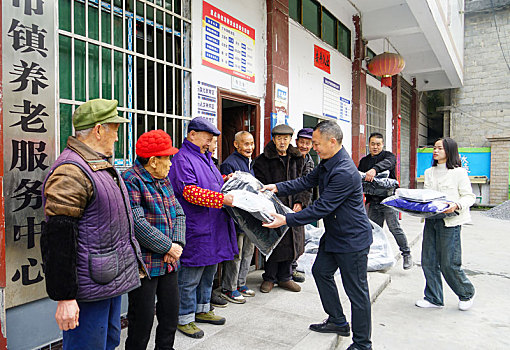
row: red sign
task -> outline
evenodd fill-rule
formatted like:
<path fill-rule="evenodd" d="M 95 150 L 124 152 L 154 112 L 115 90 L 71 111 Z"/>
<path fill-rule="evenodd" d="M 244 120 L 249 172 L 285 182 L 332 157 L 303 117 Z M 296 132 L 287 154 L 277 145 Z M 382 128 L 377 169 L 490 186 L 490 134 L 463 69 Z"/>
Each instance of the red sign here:
<path fill-rule="evenodd" d="M 328 73 L 330 73 L 330 52 L 316 45 L 314 45 L 314 66 L 315 66 L 323 70 Z"/>

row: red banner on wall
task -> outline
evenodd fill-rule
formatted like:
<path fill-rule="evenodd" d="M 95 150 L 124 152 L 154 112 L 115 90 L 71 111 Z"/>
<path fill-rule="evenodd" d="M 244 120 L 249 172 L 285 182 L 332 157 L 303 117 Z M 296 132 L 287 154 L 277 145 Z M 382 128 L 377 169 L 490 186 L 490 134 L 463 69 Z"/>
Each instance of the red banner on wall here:
<path fill-rule="evenodd" d="M 319 68 L 328 73 L 330 73 L 330 52 L 316 45 L 314 45 L 314 66 Z"/>

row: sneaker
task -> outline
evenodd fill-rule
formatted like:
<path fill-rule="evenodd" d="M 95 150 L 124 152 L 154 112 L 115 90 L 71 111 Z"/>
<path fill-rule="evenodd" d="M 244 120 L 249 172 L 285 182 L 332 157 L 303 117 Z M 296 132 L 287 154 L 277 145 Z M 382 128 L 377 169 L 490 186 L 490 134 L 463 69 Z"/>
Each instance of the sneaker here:
<path fill-rule="evenodd" d="M 339 326 L 327 320 L 326 319 L 323 323 L 315 324 L 310 324 L 309 329 L 316 332 L 325 333 L 334 333 L 345 337 L 349 337 L 350 335 L 350 328 L 348 323 L 342 326 Z"/>
<path fill-rule="evenodd" d="M 471 299 L 465 301 L 459 300 L 458 306 L 459 310 L 463 311 L 467 311 L 468 310 L 473 306 L 475 295 L 473 295 Z"/>
<path fill-rule="evenodd" d="M 182 333 L 187 336 L 192 338 L 199 339 L 203 337 L 204 333 L 201 329 L 196 326 L 194 322 L 190 322 L 190 323 L 183 325 L 177 325 L 177 329 Z"/>
<path fill-rule="evenodd" d="M 292 279 L 296 282 L 301 283 L 305 282 L 305 275 L 303 273 L 296 271 L 294 271 L 292 275 Z"/>
<path fill-rule="evenodd" d="M 269 281 L 265 281 L 261 284 L 260 289 L 260 291 L 263 293 L 270 293 L 274 286 L 274 283 Z"/>
<path fill-rule="evenodd" d="M 195 321 L 199 323 L 208 323 L 216 325 L 221 325 L 225 324 L 226 320 L 224 317 L 219 316 L 215 315 L 214 311 L 210 311 L 205 313 L 199 313 L 195 314 Z"/>
<path fill-rule="evenodd" d="M 250 289 L 245 285 L 243 286 L 238 287 L 238 290 L 243 296 L 248 297 L 254 297 L 256 292 Z"/>
<path fill-rule="evenodd" d="M 410 254 L 403 256 L 403 269 L 406 270 L 407 270 L 413 267 L 413 262 L 412 258 Z"/>
<path fill-rule="evenodd" d="M 214 293 L 211 296 L 210 304 L 215 307 L 221 308 L 225 308 L 228 304 L 228 303 L 226 300 L 219 296 Z"/>
<path fill-rule="evenodd" d="M 444 307 L 442 305 L 438 305 L 431 303 L 428 301 L 424 299 L 419 299 L 421 300 L 416 301 L 415 305 L 418 307 L 423 308 L 440 308 Z"/>
<path fill-rule="evenodd" d="M 238 290 L 230 291 L 223 289 L 220 295 L 223 298 L 233 303 L 240 304 L 244 304 L 246 301 L 244 297 Z"/>
<path fill-rule="evenodd" d="M 296 283 L 292 280 L 288 280 L 290 281 L 280 282 L 278 282 L 278 286 L 281 288 L 291 291 L 295 292 L 299 292 L 301 291 L 301 287 Z"/>

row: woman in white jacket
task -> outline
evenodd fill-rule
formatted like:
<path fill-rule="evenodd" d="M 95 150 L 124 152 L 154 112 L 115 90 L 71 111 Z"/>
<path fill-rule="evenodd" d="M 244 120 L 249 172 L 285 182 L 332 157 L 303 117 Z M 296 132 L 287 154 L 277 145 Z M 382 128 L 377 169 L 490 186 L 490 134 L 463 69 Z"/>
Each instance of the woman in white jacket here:
<path fill-rule="evenodd" d="M 459 298 L 458 308 L 463 311 L 468 310 L 473 304 L 475 289 L 461 267 L 461 241 L 460 237 L 461 225 L 470 221 L 469 207 L 473 205 L 476 198 L 472 191 L 470 181 L 466 170 L 462 167 L 457 144 L 453 139 L 445 137 L 435 142 L 434 146 L 432 167 L 426 170 L 424 188 L 438 191 L 443 193 L 451 203 L 448 209 L 444 213 L 458 212 L 458 216 L 452 216 L 441 219 L 426 219 L 423 234 L 422 253 L 421 262 L 426 281 L 425 293 L 424 299 L 416 301 L 416 306 L 423 308 L 440 308 L 444 306 L 443 298 L 442 275 L 450 287 Z"/>

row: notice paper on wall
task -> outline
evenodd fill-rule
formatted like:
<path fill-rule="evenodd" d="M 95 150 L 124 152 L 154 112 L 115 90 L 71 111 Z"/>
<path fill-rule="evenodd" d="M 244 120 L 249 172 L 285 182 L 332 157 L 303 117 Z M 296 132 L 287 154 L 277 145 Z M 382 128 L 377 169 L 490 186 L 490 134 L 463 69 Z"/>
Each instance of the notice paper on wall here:
<path fill-rule="evenodd" d="M 340 85 L 324 77 L 323 90 L 323 116 L 324 116 L 336 119 L 340 119 Z"/>
<path fill-rule="evenodd" d="M 202 64 L 207 66 L 255 83 L 254 61 L 255 53 L 255 29 L 251 27 L 204 1 L 203 6 L 202 31 Z"/>
<path fill-rule="evenodd" d="M 215 125 L 217 125 L 217 87 L 214 85 L 200 81 L 197 82 L 198 102 L 197 101 L 198 109 L 198 113 L 196 116 L 205 118 L 206 119 Z"/>
<path fill-rule="evenodd" d="M 340 109 L 339 120 L 341 120 L 347 122 L 351 122 L 351 117 L 352 105 L 351 100 L 348 99 L 343 97 L 340 97 Z"/>

